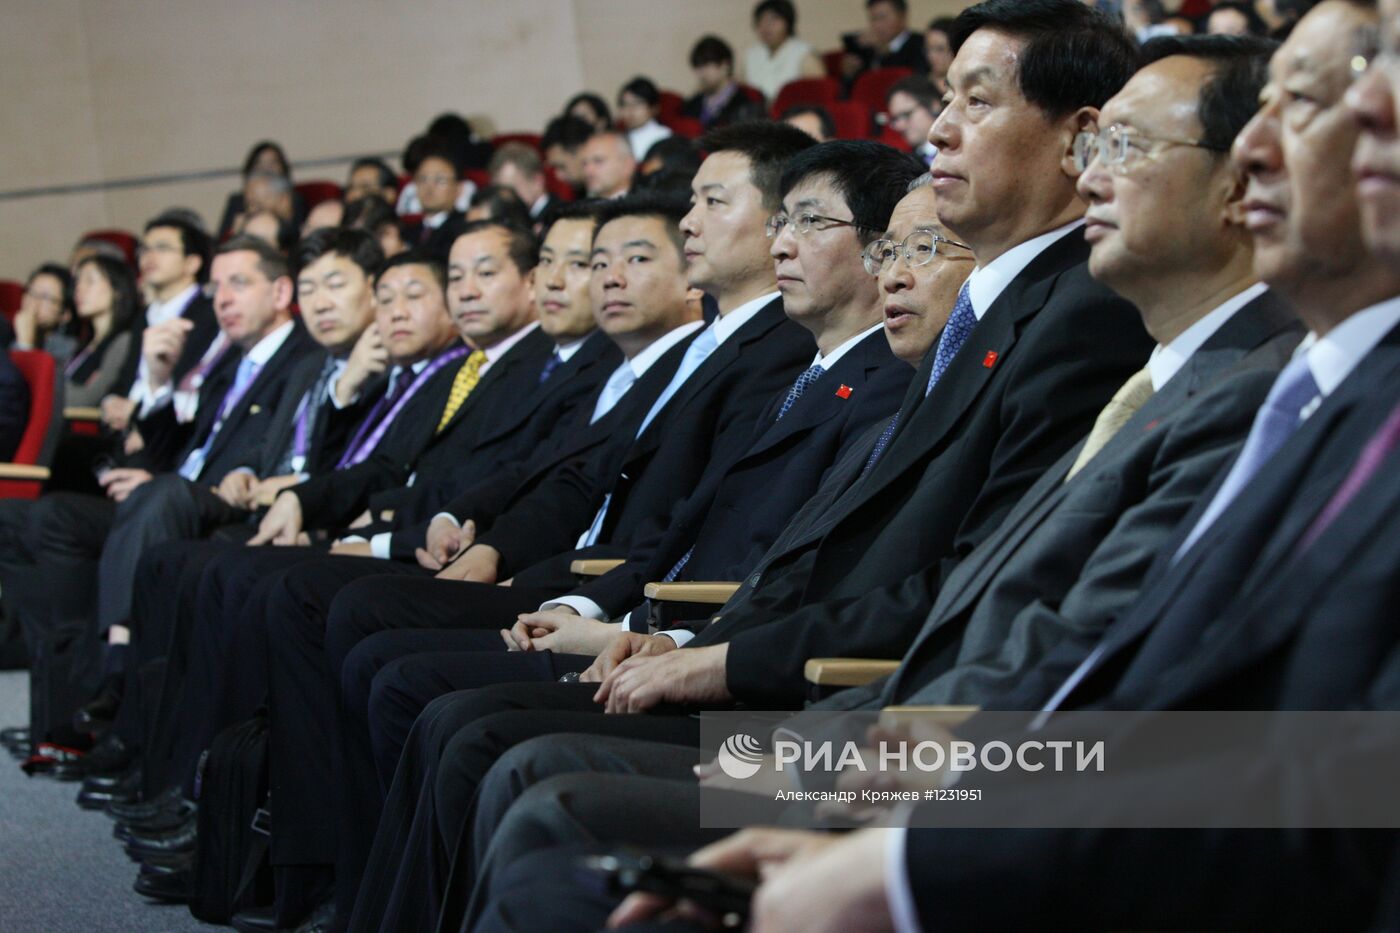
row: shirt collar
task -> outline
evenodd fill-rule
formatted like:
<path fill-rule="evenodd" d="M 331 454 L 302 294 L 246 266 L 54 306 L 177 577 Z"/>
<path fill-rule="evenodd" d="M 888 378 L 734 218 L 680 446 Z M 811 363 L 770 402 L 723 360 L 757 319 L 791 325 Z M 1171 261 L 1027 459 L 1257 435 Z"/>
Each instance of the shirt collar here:
<path fill-rule="evenodd" d="M 847 352 L 870 335 L 883 328 L 883 322 L 880 322 L 861 332 L 849 338 L 837 347 L 828 355 L 824 358 L 819 350 L 812 365 L 820 365 L 825 372 L 831 370 Z"/>
<path fill-rule="evenodd" d="M 424 227 L 435 230 L 445 222 L 449 215 L 450 211 L 441 211 L 433 214 L 424 216 L 422 222 Z"/>
<path fill-rule="evenodd" d="M 165 301 L 152 301 L 148 307 L 147 315 L 149 320 L 156 321 L 169 320 L 181 313 L 196 296 L 200 291 L 198 283 L 189 286 L 171 298 Z"/>
<path fill-rule="evenodd" d="M 730 312 L 718 316 L 710 326 L 713 329 L 717 344 L 721 345 L 769 303 L 780 296 L 780 292 L 774 291 L 749 301 Z"/>
<path fill-rule="evenodd" d="M 491 364 L 497 361 L 528 335 L 538 328 L 538 321 L 534 321 L 502 340 L 484 349 L 487 364 Z"/>
<path fill-rule="evenodd" d="M 692 321 L 676 328 L 654 341 L 639 353 L 622 364 L 631 368 L 636 378 L 640 379 L 663 355 L 678 343 L 704 326 L 703 321 Z"/>
<path fill-rule="evenodd" d="M 910 32 L 906 29 L 893 39 L 889 45 L 889 52 L 894 53 L 898 52 L 910 38 Z"/>
<path fill-rule="evenodd" d="M 530 207 L 529 212 L 532 219 L 538 218 L 549 205 L 550 194 L 546 193 L 540 196 Z"/>
<path fill-rule="evenodd" d="M 556 345 L 555 351 L 558 355 L 561 362 L 568 362 L 589 338 L 590 334 L 575 339 L 565 344 Z"/>
<path fill-rule="evenodd" d="M 1160 391 L 1201 347 L 1212 336 L 1241 309 L 1267 291 L 1267 284 L 1257 283 L 1240 292 L 1211 311 L 1191 325 L 1168 344 L 1155 346 L 1148 362 L 1148 366 L 1153 385 L 1154 392 Z"/>
<path fill-rule="evenodd" d="M 1330 395 L 1350 374 L 1356 366 L 1400 320 L 1400 296 L 1369 307 L 1352 315 L 1321 338 L 1312 333 L 1307 335 L 1294 355 L 1306 354 L 1308 365 L 1323 397 Z"/>
<path fill-rule="evenodd" d="M 295 325 L 295 321 L 288 321 L 265 336 L 246 354 L 246 358 L 254 364 L 260 367 L 266 364 L 280 349 L 290 335 Z"/>
<path fill-rule="evenodd" d="M 1008 250 L 986 265 L 977 267 L 968 278 L 967 286 L 975 317 L 980 321 L 986 312 L 1010 283 L 1035 259 L 1053 244 L 1070 232 L 1082 226 L 1084 222 L 1082 218 L 1061 227 L 1030 239 Z"/>

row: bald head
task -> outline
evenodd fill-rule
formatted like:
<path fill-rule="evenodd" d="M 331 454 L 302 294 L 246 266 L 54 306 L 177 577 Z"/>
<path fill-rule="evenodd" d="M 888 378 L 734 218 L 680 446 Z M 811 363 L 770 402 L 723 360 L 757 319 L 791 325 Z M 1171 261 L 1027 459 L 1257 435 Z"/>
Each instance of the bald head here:
<path fill-rule="evenodd" d="M 613 198 L 626 193 L 630 188 L 636 169 L 636 163 L 625 135 L 617 132 L 607 131 L 592 135 L 582 149 L 582 168 L 589 197 L 604 198 Z"/>

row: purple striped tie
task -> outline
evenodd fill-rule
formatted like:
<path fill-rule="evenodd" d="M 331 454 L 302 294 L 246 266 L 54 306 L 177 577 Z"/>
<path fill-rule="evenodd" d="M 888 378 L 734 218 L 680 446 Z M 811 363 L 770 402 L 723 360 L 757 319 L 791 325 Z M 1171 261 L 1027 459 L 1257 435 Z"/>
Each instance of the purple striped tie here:
<path fill-rule="evenodd" d="M 1298 553 L 1308 550 L 1355 498 L 1375 475 L 1384 461 L 1400 442 L 1400 406 L 1396 406 L 1384 423 L 1368 442 L 1348 475 L 1312 524 L 1298 546 Z"/>

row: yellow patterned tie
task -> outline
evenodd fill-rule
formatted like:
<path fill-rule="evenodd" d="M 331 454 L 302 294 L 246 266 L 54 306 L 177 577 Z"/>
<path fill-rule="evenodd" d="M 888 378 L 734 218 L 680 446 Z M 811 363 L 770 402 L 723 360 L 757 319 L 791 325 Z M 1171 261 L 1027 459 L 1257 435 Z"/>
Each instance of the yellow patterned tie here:
<path fill-rule="evenodd" d="M 1113 437 L 1154 394 L 1154 390 L 1149 369 L 1145 367 L 1136 373 L 1118 390 L 1098 416 L 1084 445 L 1066 477 L 1065 482 L 1073 478 Z"/>
<path fill-rule="evenodd" d="M 486 352 L 477 349 L 468 356 L 454 378 L 445 407 L 435 433 L 439 433 L 445 429 L 480 380 L 480 372 L 487 359 Z"/>

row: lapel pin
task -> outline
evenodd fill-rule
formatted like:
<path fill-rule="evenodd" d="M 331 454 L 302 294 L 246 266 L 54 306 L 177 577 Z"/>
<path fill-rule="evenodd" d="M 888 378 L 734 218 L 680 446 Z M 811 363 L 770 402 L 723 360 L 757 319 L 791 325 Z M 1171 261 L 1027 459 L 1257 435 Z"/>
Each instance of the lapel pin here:
<path fill-rule="evenodd" d="M 853 392 L 853 388 L 845 384 L 841 384 L 834 394 L 841 399 L 849 399 Z"/>
<path fill-rule="evenodd" d="M 256 404 L 250 405 L 250 414 L 255 415 L 261 412 L 261 406 Z"/>
<path fill-rule="evenodd" d="M 982 363 L 983 367 L 989 369 L 994 367 L 999 357 L 998 351 L 988 351 L 984 357 Z"/>

